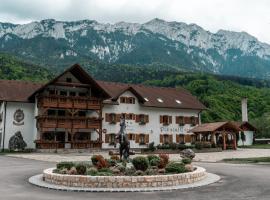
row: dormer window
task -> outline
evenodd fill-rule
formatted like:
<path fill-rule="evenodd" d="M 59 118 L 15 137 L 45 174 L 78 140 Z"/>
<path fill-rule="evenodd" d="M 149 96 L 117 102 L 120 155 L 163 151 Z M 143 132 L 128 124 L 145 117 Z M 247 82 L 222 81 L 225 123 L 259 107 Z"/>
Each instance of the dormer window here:
<path fill-rule="evenodd" d="M 176 101 L 175 99 L 176 103 L 181 104 L 183 103 L 181 101 L 176 99 Z"/>
<path fill-rule="evenodd" d="M 72 82 L 72 78 L 68 78 L 70 77 L 66 78 L 66 82 L 71 83 Z"/>
<path fill-rule="evenodd" d="M 133 97 L 120 97 L 120 103 L 133 104 L 135 104 L 135 98 Z"/>
<path fill-rule="evenodd" d="M 161 98 L 157 98 L 157 101 L 161 103 L 163 103 L 163 100 Z"/>
<path fill-rule="evenodd" d="M 149 99 L 145 97 L 144 98 L 144 99 L 147 103 L 149 100 Z"/>

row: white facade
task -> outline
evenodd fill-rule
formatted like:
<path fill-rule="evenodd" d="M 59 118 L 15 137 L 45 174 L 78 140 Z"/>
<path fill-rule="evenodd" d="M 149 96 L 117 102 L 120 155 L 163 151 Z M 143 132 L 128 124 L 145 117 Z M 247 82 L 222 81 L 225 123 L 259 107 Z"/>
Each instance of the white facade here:
<path fill-rule="evenodd" d="M 255 131 L 243 131 L 245 135 L 245 141 L 242 141 L 240 136 L 239 138 L 238 143 L 238 146 L 248 145 L 252 145 L 253 144 L 254 132 Z M 241 135 L 241 133 L 238 134 Z"/>
<path fill-rule="evenodd" d="M 142 105 L 138 103 L 138 100 L 134 94 L 129 91 L 127 91 L 119 97 L 117 101 L 120 105 L 104 105 L 102 112 L 103 114 L 103 119 L 105 119 L 106 113 L 113 113 L 117 114 L 126 113 L 130 113 L 138 115 L 140 114 L 144 114 L 149 116 L 149 122 L 143 125 L 141 125 L 133 120 L 126 120 L 126 132 L 134 134 L 145 134 L 149 135 L 149 142 L 154 142 L 155 145 L 160 144 L 160 134 L 165 134 L 172 135 L 173 139 L 173 142 L 176 142 L 176 134 L 191 134 L 187 132 L 192 128 L 190 124 L 186 124 L 183 126 L 176 124 L 175 120 L 175 116 L 198 117 L 200 110 L 176 109 L 159 108 L 151 107 L 147 107 Z M 105 134 L 118 134 L 120 127 L 119 122 L 115 124 L 111 124 L 103 120 L 102 126 L 105 133 L 103 136 L 103 141 L 105 141 Z M 165 126 L 160 123 L 160 115 L 167 115 L 172 116 L 172 123 Z M 135 104 L 120 103 L 120 97 L 135 97 Z M 130 144 L 131 148 L 145 148 L 147 145 L 141 145 L 135 142 L 135 140 L 130 140 Z M 113 145 L 109 145 L 108 143 L 103 143 L 102 148 L 113 148 Z"/>
<path fill-rule="evenodd" d="M 20 131 L 23 137 L 25 142 L 27 143 L 27 147 L 25 148 L 35 148 L 35 146 L 34 142 L 35 138 L 36 126 L 34 116 L 34 110 L 35 104 L 31 103 L 15 102 L 3 102 L 1 106 L 0 114 L 1 112 L 2 114 L 2 123 L 0 123 L 1 141 L 1 148 L 7 149 L 8 147 L 10 138 L 18 131 Z M 22 121 L 19 122 L 19 123 L 15 121 L 14 115 L 18 109 L 22 111 L 24 116 Z"/>

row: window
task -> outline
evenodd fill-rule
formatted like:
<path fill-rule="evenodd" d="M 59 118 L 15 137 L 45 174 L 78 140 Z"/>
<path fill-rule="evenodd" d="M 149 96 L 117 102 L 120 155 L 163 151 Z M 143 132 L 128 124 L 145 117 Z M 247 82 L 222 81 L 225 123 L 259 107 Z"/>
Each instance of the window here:
<path fill-rule="evenodd" d="M 66 82 L 71 83 L 72 82 L 72 78 L 66 78 Z"/>
<path fill-rule="evenodd" d="M 58 116 L 65 116 L 65 110 L 58 110 Z"/>
<path fill-rule="evenodd" d="M 182 102 L 181 101 L 176 99 L 176 101 L 175 99 L 176 103 L 181 104 Z"/>
<path fill-rule="evenodd" d="M 184 134 L 178 134 L 180 135 L 176 135 L 176 142 L 180 144 L 184 144 L 185 142 L 185 138 Z"/>
<path fill-rule="evenodd" d="M 115 134 L 110 134 L 109 137 L 109 145 L 115 145 Z"/>
<path fill-rule="evenodd" d="M 55 95 L 56 94 L 56 90 L 50 89 L 49 91 L 49 95 Z"/>
<path fill-rule="evenodd" d="M 55 116 L 56 114 L 56 110 L 50 110 L 50 108 L 47 112 L 47 115 L 50 116 Z"/>
<path fill-rule="evenodd" d="M 111 124 L 117 123 L 116 122 L 116 114 L 115 113 L 111 113 L 109 116 L 109 120 Z"/>
<path fill-rule="evenodd" d="M 63 96 L 67 96 L 67 91 L 60 91 L 60 95 Z"/>
<path fill-rule="evenodd" d="M 180 124 L 178 125 L 183 126 L 185 124 L 184 119 L 184 117 L 182 116 L 176 116 L 176 124 Z"/>
<path fill-rule="evenodd" d="M 69 96 L 76 96 L 76 92 L 69 92 Z"/>
<path fill-rule="evenodd" d="M 163 135 L 163 140 L 164 144 L 169 144 L 170 142 L 170 140 L 169 135 L 165 135 L 167 134 Z"/>
<path fill-rule="evenodd" d="M 83 92 L 79 92 L 79 96 L 81 97 L 85 97 L 86 95 L 87 94 Z"/>
<path fill-rule="evenodd" d="M 135 140 L 135 134 L 131 133 L 129 133 L 128 136 L 128 140 Z"/>
<path fill-rule="evenodd" d="M 78 116 L 82 117 L 86 117 L 86 111 L 78 111 Z"/>
<path fill-rule="evenodd" d="M 132 120 L 133 118 L 133 114 L 131 113 L 125 113 L 127 114 L 123 114 L 125 115 L 125 119 L 128 120 Z"/>
<path fill-rule="evenodd" d="M 190 118 L 191 124 L 191 125 L 195 126 L 197 123 L 197 118 L 193 116 Z"/>
<path fill-rule="evenodd" d="M 135 104 L 135 98 L 133 97 L 120 97 L 120 103 L 133 104 Z"/>
<path fill-rule="evenodd" d="M 172 123 L 172 116 L 165 115 L 161 115 L 163 116 L 160 116 L 160 123 L 162 123 L 164 125 L 168 125 Z"/>
<path fill-rule="evenodd" d="M 145 139 L 145 135 L 144 134 L 140 134 L 139 137 L 139 144 L 142 145 L 146 144 Z"/>
<path fill-rule="evenodd" d="M 141 125 L 143 125 L 149 122 L 149 116 L 144 114 L 138 114 L 140 115 L 136 115 L 136 122 L 137 122 Z"/>

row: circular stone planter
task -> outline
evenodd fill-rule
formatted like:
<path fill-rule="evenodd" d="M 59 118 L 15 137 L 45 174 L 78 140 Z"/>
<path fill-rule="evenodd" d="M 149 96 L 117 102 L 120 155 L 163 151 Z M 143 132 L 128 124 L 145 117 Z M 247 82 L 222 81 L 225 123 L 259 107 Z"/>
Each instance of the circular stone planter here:
<path fill-rule="evenodd" d="M 164 175 L 140 176 L 97 176 L 75 175 L 66 175 L 53 173 L 54 168 L 50 168 L 43 171 L 43 179 L 45 182 L 57 185 L 72 187 L 95 188 L 146 188 L 163 187 L 167 187 L 176 186 L 198 182 L 206 177 L 206 170 L 201 167 L 196 167 L 196 170 L 192 172 L 178 174 Z"/>
<path fill-rule="evenodd" d="M 196 167 L 196 170 L 192 172 L 180 174 L 165 175 L 143 176 L 92 176 L 70 175 L 65 175 L 57 174 L 52 172 L 54 168 L 47 169 L 41 174 L 36 175 L 29 178 L 29 182 L 34 185 L 41 187 L 50 189 L 67 191 L 88 192 L 144 192 L 163 191 L 183 189 L 199 187 L 211 184 L 220 180 L 219 176 L 211 173 L 207 173 L 204 168 Z"/>

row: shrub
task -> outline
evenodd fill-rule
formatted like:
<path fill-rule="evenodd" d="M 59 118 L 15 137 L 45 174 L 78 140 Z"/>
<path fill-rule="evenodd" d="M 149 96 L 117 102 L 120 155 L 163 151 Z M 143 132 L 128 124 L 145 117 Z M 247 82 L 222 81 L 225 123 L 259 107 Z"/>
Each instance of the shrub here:
<path fill-rule="evenodd" d="M 183 164 L 191 164 L 192 160 L 189 158 L 183 158 L 182 161 Z"/>
<path fill-rule="evenodd" d="M 148 144 L 148 149 L 147 150 L 151 151 L 155 151 L 156 147 L 154 146 L 154 142 L 152 142 Z"/>
<path fill-rule="evenodd" d="M 151 159 L 149 163 L 150 165 L 151 166 L 159 166 L 160 160 L 160 159 L 158 156 L 157 158 Z"/>
<path fill-rule="evenodd" d="M 86 174 L 86 170 L 87 168 L 85 164 L 78 164 L 76 167 L 77 174 L 81 175 L 85 175 Z"/>
<path fill-rule="evenodd" d="M 179 162 L 170 162 L 165 168 L 166 173 L 182 173 L 186 172 L 185 165 L 183 163 Z"/>
<path fill-rule="evenodd" d="M 94 165 L 99 169 L 108 167 L 108 163 L 107 162 L 102 155 L 93 155 L 91 158 L 93 165 Z"/>
<path fill-rule="evenodd" d="M 113 174 L 114 173 L 106 172 L 97 172 L 96 176 L 112 176 Z"/>
<path fill-rule="evenodd" d="M 147 175 L 154 175 L 158 174 L 158 171 L 154 169 L 150 169 L 150 168 L 146 170 L 145 173 Z"/>
<path fill-rule="evenodd" d="M 51 172 L 59 174 L 60 173 L 60 169 L 55 169 Z"/>
<path fill-rule="evenodd" d="M 134 158 L 133 157 L 132 163 L 136 170 L 140 170 L 143 171 L 147 170 L 147 169 L 149 166 L 149 162 L 147 158 L 142 156 L 138 156 Z"/>
<path fill-rule="evenodd" d="M 211 146 L 211 148 L 216 148 L 218 146 L 214 143 L 212 143 Z"/>
<path fill-rule="evenodd" d="M 112 175 L 113 171 L 111 169 L 107 168 L 101 168 L 103 169 L 99 169 L 98 172 L 102 172 L 111 173 Z"/>
<path fill-rule="evenodd" d="M 167 154 L 159 154 L 159 158 L 164 160 L 165 164 L 166 164 L 166 166 L 169 161 L 169 155 Z"/>
<path fill-rule="evenodd" d="M 180 150 L 183 150 L 188 148 L 188 146 L 184 144 L 178 144 L 177 148 Z"/>
<path fill-rule="evenodd" d="M 126 169 L 126 168 L 123 164 L 119 163 L 116 165 L 117 170 L 118 168 L 120 172 L 124 172 Z"/>
<path fill-rule="evenodd" d="M 148 155 L 147 158 L 149 162 L 154 159 L 160 158 L 156 155 Z"/>
<path fill-rule="evenodd" d="M 56 169 L 64 169 L 65 168 L 69 170 L 74 166 L 74 163 L 72 162 L 59 162 L 61 163 L 57 163 L 56 167 L 58 168 Z"/>
<path fill-rule="evenodd" d="M 62 168 L 59 172 L 59 174 L 67 174 L 68 172 L 68 171 L 65 167 L 63 170 Z"/>
<path fill-rule="evenodd" d="M 177 144 L 175 143 L 170 143 L 169 145 L 170 149 L 175 150 L 177 149 Z"/>
<path fill-rule="evenodd" d="M 125 169 L 124 174 L 127 176 L 131 176 L 135 174 L 136 170 L 134 167 L 129 168 Z"/>
<path fill-rule="evenodd" d="M 76 175 L 77 173 L 77 171 L 75 167 L 71 167 L 71 168 L 68 172 L 69 175 Z"/>
<path fill-rule="evenodd" d="M 138 170 L 133 174 L 136 176 L 143 176 L 144 174 L 144 172 L 140 170 Z"/>
<path fill-rule="evenodd" d="M 117 161 L 112 159 L 106 159 L 107 162 L 109 166 L 115 166 L 117 163 Z"/>
<path fill-rule="evenodd" d="M 201 142 L 196 142 L 195 144 L 195 148 L 199 150 L 203 148 L 203 146 Z"/>
<path fill-rule="evenodd" d="M 87 169 L 86 172 L 87 175 L 94 176 L 97 174 L 98 170 L 95 168 L 94 167 Z"/>
<path fill-rule="evenodd" d="M 121 158 L 117 155 L 112 155 L 111 158 L 111 160 L 114 160 L 119 161 L 120 159 Z"/>

